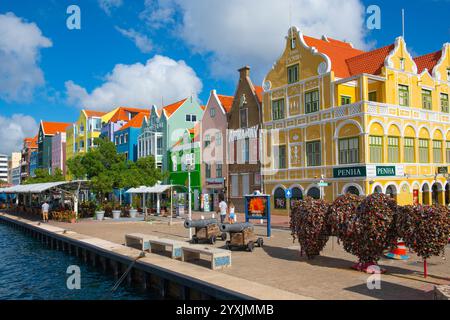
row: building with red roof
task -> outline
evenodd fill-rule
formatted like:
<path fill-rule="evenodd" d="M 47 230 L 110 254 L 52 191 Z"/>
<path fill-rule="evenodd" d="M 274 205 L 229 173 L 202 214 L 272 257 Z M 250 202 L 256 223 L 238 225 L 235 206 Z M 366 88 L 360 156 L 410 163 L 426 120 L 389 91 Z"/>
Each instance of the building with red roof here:
<path fill-rule="evenodd" d="M 307 196 L 332 201 L 341 194 L 350 193 L 358 195 L 366 195 L 374 193 L 386 193 L 400 204 L 449 204 L 450 185 L 444 175 L 450 162 L 450 134 L 449 96 L 450 92 L 450 44 L 446 43 L 440 50 L 416 57 L 411 55 L 403 38 L 398 36 L 393 43 L 369 50 L 355 48 L 352 44 L 324 36 L 317 38 L 305 35 L 296 28 L 289 28 L 284 51 L 263 80 L 262 107 L 262 121 L 268 135 L 263 138 L 263 192 L 272 195 L 271 204 L 273 214 L 288 215 L 292 202 L 286 197 L 287 189 L 291 199 L 301 199 Z M 236 183 L 229 190 L 241 196 L 241 183 Z"/>

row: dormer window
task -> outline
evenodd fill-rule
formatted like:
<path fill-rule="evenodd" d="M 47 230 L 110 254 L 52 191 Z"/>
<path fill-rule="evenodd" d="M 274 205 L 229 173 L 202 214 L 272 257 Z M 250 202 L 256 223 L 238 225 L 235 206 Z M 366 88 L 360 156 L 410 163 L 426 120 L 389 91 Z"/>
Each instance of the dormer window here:
<path fill-rule="evenodd" d="M 405 60 L 404 58 L 400 58 L 400 69 L 403 71 L 405 71 Z"/>

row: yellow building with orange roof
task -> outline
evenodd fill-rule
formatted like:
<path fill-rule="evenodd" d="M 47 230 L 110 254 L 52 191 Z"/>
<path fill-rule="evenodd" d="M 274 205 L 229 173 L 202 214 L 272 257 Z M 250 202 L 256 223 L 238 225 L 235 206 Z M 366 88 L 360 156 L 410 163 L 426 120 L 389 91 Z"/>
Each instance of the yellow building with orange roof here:
<path fill-rule="evenodd" d="M 403 37 L 398 37 L 393 44 L 366 52 L 353 48 L 352 44 L 325 37 L 318 39 L 306 36 L 293 26 L 288 32 L 284 52 L 265 77 L 263 99 L 263 120 L 265 132 L 263 146 L 263 167 L 264 191 L 272 195 L 272 204 L 275 214 L 288 214 L 290 203 L 285 194 L 288 188 L 295 199 L 307 196 L 331 200 L 347 192 L 363 195 L 379 192 L 390 194 L 401 204 L 423 203 L 427 204 L 436 203 L 447 204 L 450 200 L 449 183 L 447 179 L 450 160 L 450 117 L 448 103 L 448 96 L 450 92 L 450 44 L 444 44 L 441 50 L 415 58 L 411 57 Z"/>

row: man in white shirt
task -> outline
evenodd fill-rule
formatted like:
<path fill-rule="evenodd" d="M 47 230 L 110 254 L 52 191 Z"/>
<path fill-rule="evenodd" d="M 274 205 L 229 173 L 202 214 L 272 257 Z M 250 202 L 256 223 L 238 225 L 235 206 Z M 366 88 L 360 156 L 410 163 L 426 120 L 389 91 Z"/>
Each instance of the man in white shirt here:
<path fill-rule="evenodd" d="M 48 216 L 49 208 L 49 204 L 45 201 L 42 206 L 42 210 L 43 220 L 44 222 L 48 222 Z"/>
<path fill-rule="evenodd" d="M 221 223 L 224 223 L 226 217 L 227 211 L 227 207 L 228 209 L 227 203 L 222 199 L 220 203 L 219 202 L 220 216 Z"/>

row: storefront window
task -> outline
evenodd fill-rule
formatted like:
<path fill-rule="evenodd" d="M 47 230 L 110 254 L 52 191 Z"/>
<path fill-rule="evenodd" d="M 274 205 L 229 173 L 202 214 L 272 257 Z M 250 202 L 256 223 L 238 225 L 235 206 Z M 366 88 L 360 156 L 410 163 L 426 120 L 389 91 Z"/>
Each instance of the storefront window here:
<path fill-rule="evenodd" d="M 291 208 L 295 202 L 303 199 L 303 194 L 300 188 L 296 187 L 294 187 L 293 189 L 292 187 L 292 191 L 291 204 L 290 202 Z"/>
<path fill-rule="evenodd" d="M 286 203 L 285 192 L 283 188 L 280 187 L 276 189 L 274 193 L 274 199 L 275 209 L 286 209 Z"/>
<path fill-rule="evenodd" d="M 315 199 L 320 199 L 320 192 L 319 188 L 315 187 L 313 187 L 309 189 L 307 193 L 307 196 L 312 198 Z"/>

